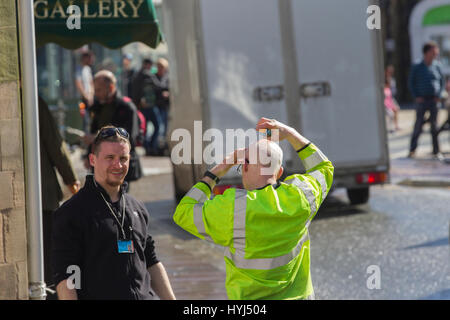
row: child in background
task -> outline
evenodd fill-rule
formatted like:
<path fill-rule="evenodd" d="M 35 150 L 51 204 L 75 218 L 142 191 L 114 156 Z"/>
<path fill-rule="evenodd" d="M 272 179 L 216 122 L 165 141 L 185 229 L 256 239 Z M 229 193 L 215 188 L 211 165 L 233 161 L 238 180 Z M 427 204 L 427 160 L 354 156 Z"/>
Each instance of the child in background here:
<path fill-rule="evenodd" d="M 389 131 L 391 132 L 396 131 L 400 129 L 398 122 L 398 113 L 400 109 L 398 104 L 393 96 L 393 91 L 391 87 L 393 70 L 392 66 L 387 66 L 385 72 L 384 95 L 384 103 L 388 117 L 393 120 L 394 124 L 394 129 Z"/>

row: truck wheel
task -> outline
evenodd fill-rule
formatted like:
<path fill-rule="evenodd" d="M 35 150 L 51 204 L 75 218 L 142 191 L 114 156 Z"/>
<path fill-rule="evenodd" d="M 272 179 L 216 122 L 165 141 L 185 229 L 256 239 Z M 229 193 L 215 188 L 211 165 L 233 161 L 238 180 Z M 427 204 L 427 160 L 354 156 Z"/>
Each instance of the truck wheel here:
<path fill-rule="evenodd" d="M 351 204 L 354 205 L 367 203 L 369 199 L 369 187 L 363 187 L 365 188 L 347 189 L 347 195 L 349 199 Z"/>

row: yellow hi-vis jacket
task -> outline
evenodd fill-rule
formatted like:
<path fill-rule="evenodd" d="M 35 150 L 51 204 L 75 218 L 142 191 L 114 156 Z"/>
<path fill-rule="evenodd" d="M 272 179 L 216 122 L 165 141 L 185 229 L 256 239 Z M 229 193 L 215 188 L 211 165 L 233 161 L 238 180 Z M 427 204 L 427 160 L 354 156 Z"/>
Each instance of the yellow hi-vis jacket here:
<path fill-rule="evenodd" d="M 181 227 L 199 238 L 211 241 L 226 247 L 225 259 L 226 267 L 226 291 L 229 299 L 308 299 L 314 297 L 310 271 L 310 243 L 308 229 L 309 225 L 330 189 L 332 182 L 334 168 L 332 164 L 315 145 L 309 144 L 298 152 L 306 170 L 306 174 L 293 174 L 277 185 L 268 185 L 262 188 L 250 191 L 231 188 L 209 200 L 212 191 L 206 183 L 199 182 L 183 197 L 176 209 L 173 220 Z"/>

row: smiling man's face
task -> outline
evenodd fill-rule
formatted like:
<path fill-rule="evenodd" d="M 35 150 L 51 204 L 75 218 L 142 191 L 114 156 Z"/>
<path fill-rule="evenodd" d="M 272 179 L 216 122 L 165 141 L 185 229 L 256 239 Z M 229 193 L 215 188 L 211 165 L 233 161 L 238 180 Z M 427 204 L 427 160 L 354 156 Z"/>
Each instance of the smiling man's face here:
<path fill-rule="evenodd" d="M 94 177 L 97 182 L 105 188 L 114 188 L 119 187 L 123 183 L 128 171 L 130 155 L 130 148 L 128 144 L 124 142 L 115 142 L 103 141 L 99 147 L 98 152 L 89 154 L 90 165 L 94 167 Z"/>

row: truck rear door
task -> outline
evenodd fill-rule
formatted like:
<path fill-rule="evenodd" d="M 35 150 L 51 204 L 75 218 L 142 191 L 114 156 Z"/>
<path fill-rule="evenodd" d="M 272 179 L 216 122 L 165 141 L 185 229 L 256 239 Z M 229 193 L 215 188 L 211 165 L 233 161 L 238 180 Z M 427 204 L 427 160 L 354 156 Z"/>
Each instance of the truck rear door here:
<path fill-rule="evenodd" d="M 366 23 L 368 17 L 367 10 L 372 1 L 356 0 L 337 1 L 333 0 L 322 0 L 318 1 L 291 1 L 291 6 L 297 70 L 300 94 L 300 119 L 302 134 L 319 146 L 335 165 L 337 170 L 367 166 L 387 165 L 388 160 L 381 86 L 380 71 L 384 68 L 379 63 L 376 30 L 368 30 Z"/>
<path fill-rule="evenodd" d="M 204 72 L 206 79 L 203 92 L 207 94 L 205 107 L 207 114 L 203 119 L 209 119 L 209 128 L 217 128 L 225 134 L 225 129 L 245 129 L 254 128 L 258 120 L 261 116 L 278 119 L 283 122 L 287 122 L 286 106 L 283 89 L 284 81 L 283 58 L 280 35 L 280 25 L 277 1 L 245 0 L 201 0 L 199 7 L 200 19 L 201 45 L 203 49 Z"/>

